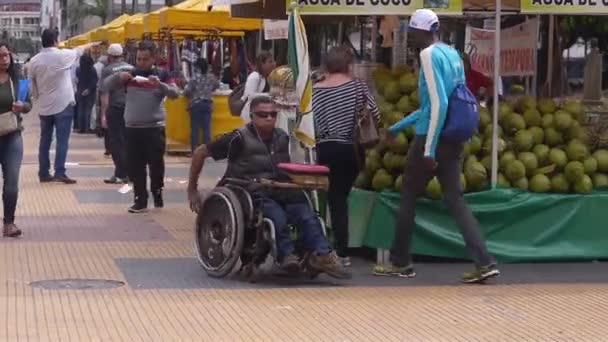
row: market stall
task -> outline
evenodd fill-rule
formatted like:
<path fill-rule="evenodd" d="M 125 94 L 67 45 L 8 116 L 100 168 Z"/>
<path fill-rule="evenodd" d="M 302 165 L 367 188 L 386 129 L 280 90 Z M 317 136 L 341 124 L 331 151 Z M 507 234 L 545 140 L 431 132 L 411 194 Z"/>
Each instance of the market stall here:
<path fill-rule="evenodd" d="M 589 114 L 580 102 L 524 96 L 513 97 L 498 103 L 498 84 L 494 83 L 496 104 L 491 109 L 482 111 L 479 133 L 465 147 L 466 156 L 461 177 L 467 200 L 486 233 L 490 250 L 503 262 L 562 260 L 591 260 L 608 257 L 608 253 L 603 246 L 608 242 L 608 234 L 602 234 L 604 209 L 608 202 L 608 152 L 594 129 L 588 130 Z M 402 132 L 393 143 L 382 142 L 366 153 L 365 169 L 359 177 L 350 199 L 351 247 L 368 246 L 382 250 L 390 248 L 400 197 L 396 190 L 401 188 L 401 172 L 406 161 L 406 155 L 413 132 Z M 536 73 L 537 23 L 532 16 L 520 26 L 501 27 L 502 2 L 478 1 L 474 5 L 479 10 L 497 11 L 479 17 L 494 18 L 492 29 L 479 29 L 474 33 L 481 50 L 475 62 L 496 81 L 502 76 L 532 77 Z M 420 199 L 416 219 L 418 230 L 414 239 L 413 253 L 425 255 L 460 258 L 466 257 L 458 229 L 441 202 L 441 189 L 436 178 L 429 183 L 425 198 Z M 393 124 L 418 107 L 417 72 L 406 67 L 398 67 L 392 70 L 372 69 L 365 75 L 373 75 L 384 126 Z M 419 4 L 412 2 L 412 8 L 383 6 L 375 6 L 365 1 L 356 6 L 305 2 L 301 7 L 302 14 L 325 15 L 351 14 L 355 11 L 381 15 L 409 15 Z M 457 15 L 467 10 L 467 1 L 459 12 L 452 1 L 449 6 L 438 13 Z M 375 38 L 377 20 L 372 20 L 372 51 L 378 42 Z M 518 5 L 508 2 L 508 10 L 518 9 Z"/>
<path fill-rule="evenodd" d="M 204 55 L 210 62 L 210 66 L 218 77 L 224 66 L 229 44 L 225 43 L 232 38 L 241 41 L 246 31 L 258 31 L 261 27 L 261 20 L 231 18 L 229 12 L 221 11 L 215 7 L 213 11 L 206 11 L 210 1 L 200 1 L 187 9 L 174 7 L 161 10 L 159 14 L 160 37 L 167 43 L 176 45 L 179 63 L 172 63 L 172 67 L 187 77 L 192 73 L 191 65 L 196 56 Z M 169 149 L 175 151 L 190 149 L 190 118 L 186 98 L 181 97 L 175 100 L 167 100 L 167 117 L 166 130 Z M 229 132 L 243 125 L 240 118 L 231 115 L 228 105 L 228 96 L 231 92 L 228 88 L 214 92 L 214 107 L 211 126 L 211 133 L 213 137 Z"/>

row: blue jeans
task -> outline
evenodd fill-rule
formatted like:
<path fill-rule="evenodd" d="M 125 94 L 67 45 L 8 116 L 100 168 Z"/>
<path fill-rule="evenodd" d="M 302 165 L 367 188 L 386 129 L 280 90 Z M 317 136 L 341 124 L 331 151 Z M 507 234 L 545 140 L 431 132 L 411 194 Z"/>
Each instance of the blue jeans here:
<path fill-rule="evenodd" d="M 284 257 L 294 253 L 295 246 L 291 236 L 288 224 L 296 226 L 299 232 L 299 237 L 304 248 L 315 251 L 319 255 L 326 255 L 332 251 L 323 233 L 319 219 L 310 206 L 308 202 L 291 203 L 282 205 L 271 199 L 263 198 L 263 216 L 273 221 L 276 231 L 277 254 L 277 259 L 281 261 Z"/>
<path fill-rule="evenodd" d="M 203 144 L 208 144 L 211 140 L 211 117 L 213 110 L 213 102 L 209 100 L 204 100 L 193 103 L 190 108 L 191 124 L 191 147 L 193 151 L 199 144 L 199 133 L 202 129 L 203 137 Z"/>
<path fill-rule="evenodd" d="M 2 170 L 3 180 L 3 187 L 2 198 L 3 202 L 4 224 L 14 223 L 16 206 L 17 205 L 19 176 L 23 155 L 23 144 L 21 132 L 15 132 L 4 136 L 0 136 L 0 162 Z"/>
<path fill-rule="evenodd" d="M 40 116 L 41 128 L 41 133 L 39 147 L 39 176 L 41 179 L 50 177 L 50 159 L 49 154 L 53 136 L 53 131 L 55 128 L 57 142 L 56 146 L 54 168 L 56 177 L 61 177 L 66 176 L 65 164 L 67 157 L 68 146 L 73 116 L 73 105 L 68 105 L 63 111 L 57 114 L 46 116 Z"/>
<path fill-rule="evenodd" d="M 77 118 L 78 122 L 77 126 L 80 131 L 86 131 L 90 129 L 90 126 L 92 111 L 94 105 L 95 97 L 95 93 L 92 93 L 86 96 L 81 96 L 83 95 L 78 96 L 77 109 Z"/>

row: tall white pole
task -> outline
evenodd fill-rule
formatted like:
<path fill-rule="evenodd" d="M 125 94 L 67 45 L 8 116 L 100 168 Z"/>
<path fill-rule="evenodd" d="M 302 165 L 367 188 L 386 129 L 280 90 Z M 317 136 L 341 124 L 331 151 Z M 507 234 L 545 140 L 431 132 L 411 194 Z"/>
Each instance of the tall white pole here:
<path fill-rule="evenodd" d="M 500 55 L 501 21 L 501 0 L 496 0 L 495 17 L 494 65 L 494 76 L 493 99 L 493 123 L 492 146 L 492 165 L 491 180 L 492 188 L 496 187 L 498 172 L 498 125 L 499 103 L 499 95 L 500 69 L 500 61 L 501 53 Z"/>

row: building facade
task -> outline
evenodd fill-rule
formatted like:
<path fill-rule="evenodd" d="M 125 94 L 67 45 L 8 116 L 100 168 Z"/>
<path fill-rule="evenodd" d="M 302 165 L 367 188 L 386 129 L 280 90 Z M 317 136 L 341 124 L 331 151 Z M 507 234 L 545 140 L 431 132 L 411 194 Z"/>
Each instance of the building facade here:
<path fill-rule="evenodd" d="M 33 40 L 39 40 L 41 23 L 41 4 L 39 0 L 0 0 L 0 28 L 3 38 L 9 38 L 20 39 L 29 38 Z"/>

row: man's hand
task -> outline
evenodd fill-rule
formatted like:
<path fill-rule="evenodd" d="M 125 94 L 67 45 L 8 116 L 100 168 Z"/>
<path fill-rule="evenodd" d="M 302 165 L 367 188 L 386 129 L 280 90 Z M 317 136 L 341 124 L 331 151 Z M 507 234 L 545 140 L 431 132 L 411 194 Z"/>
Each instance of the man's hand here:
<path fill-rule="evenodd" d="M 188 198 L 190 206 L 190 209 L 194 212 L 198 214 L 201 208 L 202 204 L 202 199 L 197 189 L 189 189 L 188 192 Z"/>
<path fill-rule="evenodd" d="M 120 72 L 119 75 L 120 79 L 124 84 L 134 78 L 133 77 L 130 72 Z"/>
<path fill-rule="evenodd" d="M 107 119 L 106 115 L 102 115 L 101 118 L 101 127 L 105 129 L 107 129 Z"/>
<path fill-rule="evenodd" d="M 12 104 L 12 111 L 15 113 L 21 113 L 24 111 L 25 107 L 24 103 L 20 101 L 17 101 Z"/>
<path fill-rule="evenodd" d="M 424 157 L 423 162 L 424 166 L 427 171 L 435 171 L 437 164 L 434 158 L 430 157 Z"/>
<path fill-rule="evenodd" d="M 159 87 L 161 82 L 160 83 L 160 79 L 156 76 L 153 75 L 148 77 L 149 83 L 155 87 Z"/>

